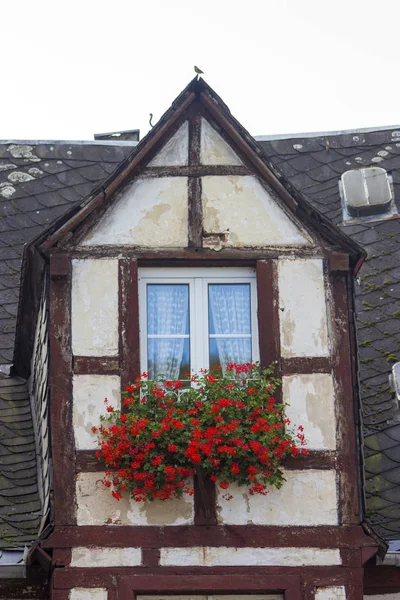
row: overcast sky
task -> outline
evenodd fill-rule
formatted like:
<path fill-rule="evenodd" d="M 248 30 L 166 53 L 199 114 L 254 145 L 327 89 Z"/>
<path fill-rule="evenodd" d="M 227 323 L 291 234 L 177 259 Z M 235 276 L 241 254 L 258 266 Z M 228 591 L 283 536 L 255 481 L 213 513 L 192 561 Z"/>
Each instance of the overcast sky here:
<path fill-rule="evenodd" d="M 194 75 L 192 65 L 196 64 L 206 72 L 205 79 L 226 102 L 234 115 L 254 135 L 350 129 L 400 124 L 399 30 L 400 0 L 186 0 L 28 0 L 0 3 L 2 58 L 0 126 L 0 139 L 93 139 L 93 133 L 141 128 L 141 138 L 148 131 L 148 116 L 151 111 L 157 120 Z"/>

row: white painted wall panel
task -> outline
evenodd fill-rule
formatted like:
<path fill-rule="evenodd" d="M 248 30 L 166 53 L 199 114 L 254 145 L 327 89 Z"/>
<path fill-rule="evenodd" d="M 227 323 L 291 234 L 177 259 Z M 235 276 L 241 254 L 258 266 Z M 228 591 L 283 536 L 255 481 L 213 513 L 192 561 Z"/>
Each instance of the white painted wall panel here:
<path fill-rule="evenodd" d="M 280 490 L 272 488 L 266 496 L 260 495 L 250 495 L 245 487 L 240 488 L 232 485 L 228 491 L 233 497 L 229 500 L 225 499 L 226 492 L 218 488 L 217 497 L 218 522 L 225 524 L 242 525 L 250 524 L 273 525 L 334 525 L 338 524 L 337 508 L 336 471 L 309 469 L 311 470 L 297 470 L 285 472 L 286 481 Z"/>
<path fill-rule="evenodd" d="M 140 566 L 142 561 L 142 553 L 140 548 L 133 547 L 123 548 L 118 547 L 114 548 L 110 547 L 77 547 L 72 548 L 71 567 L 121 567 Z"/>
<path fill-rule="evenodd" d="M 288 404 L 286 411 L 292 427 L 303 426 L 308 449 L 317 450 L 334 450 L 336 446 L 336 436 L 335 403 L 333 382 L 331 374 L 314 373 L 305 375 L 295 375 L 283 377 L 283 394 L 284 402 Z"/>
<path fill-rule="evenodd" d="M 77 525 L 84 525 L 167 525 L 178 525 L 193 524 L 194 512 L 194 505 L 193 498 L 185 494 L 181 499 L 173 499 L 164 502 L 158 501 L 139 503 L 130 500 L 125 496 L 119 502 L 111 496 L 110 490 L 102 484 L 104 473 L 80 473 L 77 477 L 76 487 L 77 509 Z M 96 502 L 92 501 L 95 497 Z"/>
<path fill-rule="evenodd" d="M 72 324 L 72 351 L 74 355 L 89 356 L 115 356 L 118 352 L 118 261 L 114 259 L 73 259 L 72 264 Z"/>
<path fill-rule="evenodd" d="M 155 157 L 148 164 L 149 167 L 162 166 L 184 166 L 188 164 L 188 121 L 185 121 L 175 134 L 171 138 L 161 149 Z"/>
<path fill-rule="evenodd" d="M 331 587 L 320 587 L 316 588 L 315 600 L 346 600 L 346 594 L 345 587 L 341 586 L 335 586 Z"/>
<path fill-rule="evenodd" d="M 372 596 L 364 596 L 364 600 L 400 600 L 400 592 L 398 592 L 394 594 L 375 594 Z"/>
<path fill-rule="evenodd" d="M 119 410 L 121 405 L 120 377 L 107 375 L 73 375 L 73 422 L 75 442 L 75 446 L 77 450 L 98 449 L 97 437 L 92 431 L 93 426 L 99 427 L 100 422 L 100 415 L 105 415 L 107 404 L 103 401 L 106 397 L 110 405 Z"/>
<path fill-rule="evenodd" d="M 200 159 L 202 164 L 209 165 L 243 165 L 243 163 L 234 151 L 214 128 L 210 124 L 206 119 L 202 118 L 201 123 L 201 150 Z"/>
<path fill-rule="evenodd" d="M 243 548 L 221 547 L 193 547 L 191 548 L 161 548 L 160 562 L 161 566 L 284 566 L 288 567 L 299 566 L 329 566 L 342 564 L 339 549 L 293 548 Z"/>
<path fill-rule="evenodd" d="M 309 241 L 301 230 L 285 213 L 254 176 L 208 176 L 202 178 L 203 227 L 207 234 L 224 234 L 226 239 L 223 245 L 230 247 L 263 247 L 289 245 L 308 245 Z"/>
<path fill-rule="evenodd" d="M 161 177 L 152 179 L 136 179 L 120 192 L 111 206 L 82 243 L 83 246 L 113 245 L 130 245 L 148 247 L 187 247 L 188 241 L 187 177 Z"/>
<path fill-rule="evenodd" d="M 327 321 L 327 303 L 323 273 L 323 263 L 321 259 L 279 259 L 278 264 L 280 308 L 280 318 L 281 352 L 283 357 L 302 357 L 325 356 L 329 355 Z"/>
<path fill-rule="evenodd" d="M 69 593 L 69 600 L 107 600 L 108 594 L 106 588 L 72 588 Z"/>

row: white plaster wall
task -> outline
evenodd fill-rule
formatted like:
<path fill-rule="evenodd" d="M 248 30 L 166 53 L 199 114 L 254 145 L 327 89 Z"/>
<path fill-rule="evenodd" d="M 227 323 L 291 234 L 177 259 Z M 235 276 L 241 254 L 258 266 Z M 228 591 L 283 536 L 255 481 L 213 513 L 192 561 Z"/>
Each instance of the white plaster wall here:
<path fill-rule="evenodd" d="M 152 159 L 148 165 L 149 167 L 158 166 L 184 166 L 188 164 L 188 121 L 185 121 L 175 134 L 171 138 L 162 148 L 156 156 Z"/>
<path fill-rule="evenodd" d="M 85 246 L 110 245 L 130 245 L 148 247 L 187 247 L 188 241 L 187 177 L 161 177 L 152 179 L 136 179 L 119 193 L 112 206 L 108 209 L 103 217 L 81 244 Z"/>
<path fill-rule="evenodd" d="M 110 405 L 119 410 L 121 405 L 120 377 L 107 375 L 73 375 L 73 422 L 75 442 L 75 446 L 77 450 L 85 450 L 98 448 L 97 437 L 91 430 L 93 426 L 98 426 L 100 423 L 100 415 L 106 415 L 106 406 Z M 109 402 L 105 404 L 104 399 L 107 398 Z"/>
<path fill-rule="evenodd" d="M 77 475 L 76 487 L 77 509 L 77 525 L 167 525 L 178 525 L 193 524 L 194 512 L 194 505 L 193 498 L 185 494 L 182 498 L 169 500 L 138 503 L 126 497 L 118 501 L 111 496 L 110 490 L 101 483 L 105 473 L 81 473 Z M 96 503 L 92 499 L 96 497 Z"/>
<path fill-rule="evenodd" d="M 283 377 L 283 394 L 284 402 L 288 404 L 286 411 L 288 417 L 291 421 L 291 427 L 303 426 L 308 449 L 317 450 L 334 450 L 336 446 L 336 426 L 334 406 L 334 388 L 331 374 L 314 373 L 305 375 L 295 375 Z"/>
<path fill-rule="evenodd" d="M 107 600 L 108 594 L 106 588 L 72 588 L 69 593 L 69 600 Z"/>
<path fill-rule="evenodd" d="M 117 566 L 121 567 L 140 566 L 142 561 L 142 553 L 140 548 L 130 547 L 131 548 L 93 547 L 77 547 L 72 548 L 71 567 L 110 567 Z"/>
<path fill-rule="evenodd" d="M 364 600 L 400 600 L 400 592 L 395 593 L 397 594 L 375 594 L 372 596 L 364 596 Z"/>
<path fill-rule="evenodd" d="M 299 227 L 295 225 L 262 186 L 255 176 L 208 176 L 202 178 L 203 227 L 207 234 L 225 234 L 226 241 L 223 245 L 237 247 L 253 247 L 283 245 L 307 245 L 309 242 Z"/>
<path fill-rule="evenodd" d="M 283 357 L 302 357 L 325 356 L 329 355 L 327 321 L 327 309 L 323 271 L 323 263 L 321 259 L 280 259 L 278 263 L 279 283 L 281 352 Z"/>
<path fill-rule="evenodd" d="M 74 355 L 89 356 L 115 356 L 118 352 L 118 261 L 114 259 L 73 259 L 72 264 L 72 305 L 71 309 L 72 345 L 72 351 Z"/>
<path fill-rule="evenodd" d="M 243 548 L 221 547 L 193 547 L 191 548 L 161 548 L 160 561 L 161 566 L 284 566 L 288 567 L 299 566 L 329 566 L 342 564 L 339 549 L 293 548 Z"/>
<path fill-rule="evenodd" d="M 331 587 L 320 587 L 316 588 L 315 600 L 346 600 L 346 594 L 345 587 L 341 586 L 335 586 Z"/>
<path fill-rule="evenodd" d="M 200 159 L 202 164 L 209 165 L 243 165 L 242 161 L 233 150 L 210 124 L 206 119 L 202 118 L 201 123 L 201 140 Z"/>
<path fill-rule="evenodd" d="M 309 469 L 311 470 L 301 470 L 285 471 L 285 477 L 286 481 L 280 490 L 272 488 L 266 496 L 260 495 L 250 495 L 245 487 L 230 486 L 228 492 L 234 497 L 229 500 L 225 499 L 226 492 L 218 488 L 217 495 L 217 505 L 219 523 L 237 525 L 255 524 L 268 525 L 303 525 L 307 526 L 326 525 L 334 525 L 338 524 L 337 508 L 336 471 Z"/>

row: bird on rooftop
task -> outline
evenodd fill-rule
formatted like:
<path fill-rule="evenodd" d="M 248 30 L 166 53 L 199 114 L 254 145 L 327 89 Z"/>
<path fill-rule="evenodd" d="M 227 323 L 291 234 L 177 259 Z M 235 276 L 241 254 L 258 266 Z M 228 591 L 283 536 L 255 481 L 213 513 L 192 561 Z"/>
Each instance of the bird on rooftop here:
<path fill-rule="evenodd" d="M 153 115 L 151 112 L 149 115 L 150 119 L 149 117 L 149 124 L 151 128 L 153 128 L 152 119 L 153 119 Z"/>
<path fill-rule="evenodd" d="M 194 69 L 195 73 L 199 75 L 204 74 L 204 73 L 201 69 L 196 66 L 194 66 Z"/>

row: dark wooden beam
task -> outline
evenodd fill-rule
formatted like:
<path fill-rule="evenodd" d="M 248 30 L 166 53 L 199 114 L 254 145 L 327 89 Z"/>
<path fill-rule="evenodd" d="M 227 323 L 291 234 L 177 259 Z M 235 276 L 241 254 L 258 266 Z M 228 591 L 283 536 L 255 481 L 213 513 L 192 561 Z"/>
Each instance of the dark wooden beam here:
<path fill-rule="evenodd" d="M 119 374 L 119 357 L 99 357 L 77 356 L 73 356 L 73 368 L 74 374 L 80 374 L 78 375 L 89 374 L 114 375 Z"/>
<path fill-rule="evenodd" d="M 120 362 L 121 390 L 124 391 L 127 385 L 133 381 L 140 373 L 140 350 L 139 327 L 139 303 L 138 280 L 138 267 L 136 259 L 119 259 L 119 346 Z M 123 412 L 124 407 L 120 408 Z"/>
<path fill-rule="evenodd" d="M 201 178 L 197 177 L 188 177 L 188 244 L 189 248 L 201 248 L 202 246 L 203 235 L 202 230 L 202 187 Z"/>
<path fill-rule="evenodd" d="M 49 320 L 50 362 L 50 413 L 52 446 L 53 468 L 54 507 L 54 521 L 56 525 L 73 525 L 75 521 L 75 468 L 74 439 L 72 415 L 72 362 L 71 339 L 71 261 L 66 276 L 50 280 L 50 316 Z M 50 270 L 53 260 L 53 255 L 50 259 Z M 57 268 L 60 263 L 56 260 Z"/>
<path fill-rule="evenodd" d="M 140 178 L 174 177 L 192 177 L 215 176 L 224 176 L 239 175 L 243 176 L 252 174 L 251 170 L 245 166 L 237 165 L 207 165 L 194 164 L 187 166 L 159 167 L 148 167 L 140 172 Z"/>
<path fill-rule="evenodd" d="M 360 522 L 360 516 L 358 494 L 359 477 L 357 462 L 357 452 L 355 414 L 353 391 L 353 376 L 352 371 L 349 326 L 349 302 L 346 279 L 346 274 L 337 274 L 331 278 L 333 300 L 332 304 L 333 316 L 334 346 L 332 356 L 333 373 L 336 385 L 338 448 L 340 453 L 339 492 L 339 514 L 340 524 L 355 524 Z"/>
<path fill-rule="evenodd" d="M 132 546 L 149 548 L 207 546 L 220 547 L 297 547 L 340 548 L 371 547 L 371 538 L 367 536 L 361 526 L 319 526 L 315 527 L 297 526 L 263 526 L 255 525 L 229 526 L 219 525 L 204 527 L 194 525 L 180 526 L 103 526 L 57 527 L 51 535 L 41 543 L 43 548 L 70 548 L 76 546 L 128 547 Z"/>
<path fill-rule="evenodd" d="M 293 250 L 286 249 L 279 249 L 271 247 L 259 248 L 224 248 L 217 252 L 207 248 L 154 248 L 132 247 L 124 245 L 105 245 L 97 247 L 80 247 L 71 249 L 70 255 L 74 258 L 103 257 L 117 257 L 121 255 L 137 259 L 139 261 L 170 261 L 189 260 L 196 261 L 201 267 L 204 261 L 212 261 L 216 263 L 219 261 L 235 261 L 241 263 L 247 261 L 265 260 L 282 258 L 286 254 L 291 257 Z M 299 258 L 321 258 L 321 254 L 317 247 L 312 248 L 304 248 L 296 250 L 296 256 Z"/>
<path fill-rule="evenodd" d="M 331 361 L 330 357 L 294 357 L 292 358 L 282 358 L 282 375 L 304 374 L 321 373 L 331 373 L 332 369 Z"/>
<path fill-rule="evenodd" d="M 287 457 L 284 462 L 284 468 L 291 470 L 302 469 L 335 469 L 338 465 L 336 452 L 310 450 L 307 455 L 299 455 L 295 457 Z M 76 452 L 76 472 L 101 472 L 107 469 L 104 461 L 96 459 L 96 450 L 80 450 Z M 204 522 L 205 516 L 199 514 L 203 512 L 202 505 L 203 501 L 199 497 L 198 504 L 196 504 L 197 491 L 200 495 L 200 490 L 196 479 L 195 482 L 195 502 L 196 524 L 211 524 L 215 523 L 215 515 L 211 516 L 211 521 Z M 212 507 L 215 501 L 212 482 L 205 480 L 205 489 L 203 493 L 207 499 L 207 503 Z"/>

